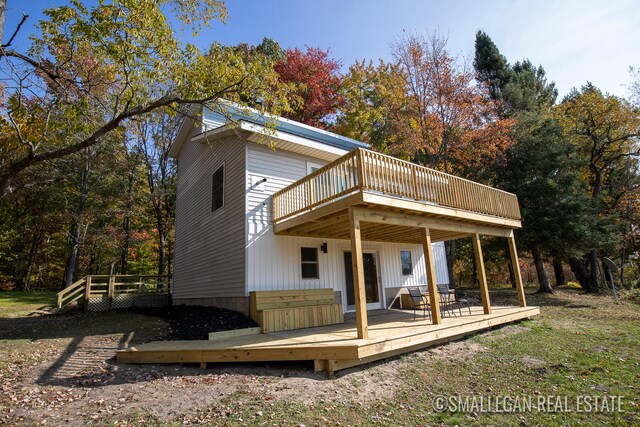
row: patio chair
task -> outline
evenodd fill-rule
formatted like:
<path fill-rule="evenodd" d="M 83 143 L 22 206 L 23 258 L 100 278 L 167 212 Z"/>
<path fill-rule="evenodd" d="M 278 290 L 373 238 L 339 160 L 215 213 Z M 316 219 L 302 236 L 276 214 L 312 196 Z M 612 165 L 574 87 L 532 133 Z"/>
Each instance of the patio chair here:
<path fill-rule="evenodd" d="M 425 297 L 422 293 L 418 287 L 409 287 L 408 291 L 413 303 L 414 311 L 414 321 L 416 318 L 416 311 L 422 309 L 423 311 L 423 318 L 426 318 L 426 314 L 429 313 L 429 319 L 431 319 L 430 307 Z"/>
<path fill-rule="evenodd" d="M 455 309 L 457 309 L 461 317 L 462 315 L 462 307 L 466 306 L 471 316 L 470 302 L 466 299 L 456 294 L 455 290 L 451 290 L 447 284 L 438 284 L 437 288 L 439 296 L 440 309 L 444 316 L 445 313 L 451 313 L 452 317 L 456 317 Z"/>

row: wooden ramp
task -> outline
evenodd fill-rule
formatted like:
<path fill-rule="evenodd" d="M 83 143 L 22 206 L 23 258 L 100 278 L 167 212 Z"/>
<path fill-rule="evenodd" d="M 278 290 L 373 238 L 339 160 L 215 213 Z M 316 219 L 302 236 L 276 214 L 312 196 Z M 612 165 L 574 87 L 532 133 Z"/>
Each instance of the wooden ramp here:
<path fill-rule="evenodd" d="M 240 336 L 217 341 L 157 341 L 123 350 L 117 351 L 117 361 L 123 363 L 199 363 L 252 362 L 313 360 L 316 371 L 324 370 L 331 374 L 338 370 L 405 353 L 449 341 L 483 330 L 530 317 L 539 314 L 539 307 L 492 307 L 493 314 L 484 314 L 482 307 L 471 307 L 472 315 L 466 314 L 460 317 L 445 317 L 440 325 L 433 325 L 428 319 L 424 320 L 419 316 L 414 320 L 412 311 L 393 310 L 370 312 L 369 339 L 356 339 L 355 319 L 347 319 L 344 324 L 299 330 Z"/>

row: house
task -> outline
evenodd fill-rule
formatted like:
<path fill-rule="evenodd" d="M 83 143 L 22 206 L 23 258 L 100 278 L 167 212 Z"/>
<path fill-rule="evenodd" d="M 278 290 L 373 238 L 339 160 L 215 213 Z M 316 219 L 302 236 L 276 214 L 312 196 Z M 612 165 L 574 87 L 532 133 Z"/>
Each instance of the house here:
<path fill-rule="evenodd" d="M 204 110 L 202 126 L 196 126 L 187 118 L 169 154 L 177 158 L 178 172 L 175 229 L 175 250 L 172 297 L 174 304 L 213 305 L 247 313 L 249 309 L 248 299 L 250 292 L 257 291 L 331 288 L 346 313 L 355 309 L 350 241 L 336 238 L 274 234 L 273 209 L 274 194 L 354 150 L 368 148 L 367 144 L 310 126 L 282 118 L 274 119 L 275 131 L 266 136 L 264 117 L 231 108 L 231 117 L 209 110 Z M 427 286 L 427 277 L 422 244 L 401 242 L 366 241 L 363 245 L 363 256 L 367 309 L 388 308 L 406 286 Z M 443 242 L 433 243 L 437 283 L 449 283 Z M 326 182 L 333 189 L 346 185 L 343 176 L 342 181 Z M 315 188 L 313 196 L 320 199 L 324 188 Z M 226 122 L 229 117 L 235 125 Z"/>
<path fill-rule="evenodd" d="M 226 116 L 205 110 L 202 128 L 186 120 L 170 153 L 178 159 L 178 184 L 176 214 L 173 301 L 177 304 L 213 304 L 249 313 L 262 326 L 255 331 L 226 331 L 209 335 L 209 340 L 149 343 L 117 351 L 117 361 L 127 363 L 214 363 L 301 360 L 313 361 L 315 371 L 335 371 L 402 354 L 539 314 L 539 307 L 527 307 L 513 231 L 522 225 L 516 195 L 368 150 L 363 143 L 277 117 L 267 133 L 265 117 L 230 110 L 236 126 L 227 125 Z M 435 285 L 448 282 L 442 242 L 471 236 L 482 304 L 457 313 L 438 298 L 448 295 Z M 483 262 L 481 234 L 507 239 L 515 277 L 518 306 L 492 306 Z M 421 317 L 404 310 L 368 310 L 388 307 L 400 290 L 409 285 L 428 286 L 426 295 L 415 294 L 426 308 Z M 353 319 L 343 319 L 343 311 L 354 311 Z"/>

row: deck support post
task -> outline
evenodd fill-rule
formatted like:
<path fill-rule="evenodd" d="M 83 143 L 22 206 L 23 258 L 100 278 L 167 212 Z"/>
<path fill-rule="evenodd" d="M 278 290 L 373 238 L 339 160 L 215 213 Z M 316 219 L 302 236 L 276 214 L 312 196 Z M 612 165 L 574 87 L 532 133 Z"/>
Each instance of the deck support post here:
<path fill-rule="evenodd" d="M 507 238 L 514 275 L 518 296 L 520 307 L 525 307 L 527 306 L 520 268 L 519 263 L 516 246 L 515 239 L 513 235 Z"/>
<path fill-rule="evenodd" d="M 489 293 L 481 246 L 480 237 L 478 233 L 474 233 L 472 236 L 473 249 L 475 257 L 476 268 L 480 289 L 480 293 L 483 306 L 484 314 L 491 314 L 492 310 L 491 309 Z"/>
<path fill-rule="evenodd" d="M 421 228 L 421 240 L 423 248 L 426 270 L 428 286 L 429 302 L 431 311 L 432 323 L 435 324 L 439 324 L 442 322 L 440 310 L 439 299 L 437 289 L 437 282 L 435 270 L 435 265 L 431 240 L 430 232 L 428 228 Z"/>
<path fill-rule="evenodd" d="M 363 255 L 361 237 L 360 222 L 353 207 L 349 207 L 351 249 L 352 255 L 352 263 L 353 279 L 356 313 L 357 333 L 358 339 L 368 339 L 368 326 L 364 271 Z"/>

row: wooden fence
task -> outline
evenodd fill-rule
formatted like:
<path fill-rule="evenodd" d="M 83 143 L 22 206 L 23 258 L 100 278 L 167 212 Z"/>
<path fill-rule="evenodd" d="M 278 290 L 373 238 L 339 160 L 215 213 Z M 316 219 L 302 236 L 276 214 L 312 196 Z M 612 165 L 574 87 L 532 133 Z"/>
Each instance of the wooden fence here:
<path fill-rule="evenodd" d="M 57 294 L 57 307 L 61 308 L 75 302 L 81 303 L 86 311 L 109 310 L 113 308 L 120 308 L 141 305 L 165 305 L 171 292 L 171 284 L 169 276 L 147 275 L 90 275 L 72 284 Z"/>

